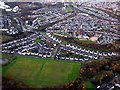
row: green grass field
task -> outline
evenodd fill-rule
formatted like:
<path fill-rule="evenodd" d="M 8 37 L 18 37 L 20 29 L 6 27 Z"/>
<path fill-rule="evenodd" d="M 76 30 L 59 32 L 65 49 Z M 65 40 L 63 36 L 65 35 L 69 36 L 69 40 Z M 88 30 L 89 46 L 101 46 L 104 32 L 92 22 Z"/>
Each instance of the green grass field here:
<path fill-rule="evenodd" d="M 46 20 L 46 18 L 42 17 L 39 18 L 42 20 Z"/>
<path fill-rule="evenodd" d="M 24 28 L 28 30 L 28 27 L 24 25 Z"/>
<path fill-rule="evenodd" d="M 77 5 L 75 4 L 73 5 L 77 7 Z"/>
<path fill-rule="evenodd" d="M 80 42 L 87 43 L 96 43 L 94 41 L 88 40 L 80 40 L 76 38 L 73 39 L 76 40 Z"/>
<path fill-rule="evenodd" d="M 10 40 L 14 37 L 10 36 L 3 35 L 1 38 L 2 38 L 2 42 L 5 42 Z"/>
<path fill-rule="evenodd" d="M 65 41 L 63 41 L 62 44 L 66 45 L 68 43 Z"/>
<path fill-rule="evenodd" d="M 72 12 L 74 10 L 71 8 L 66 8 L 66 12 Z"/>
<path fill-rule="evenodd" d="M 92 81 L 88 81 L 86 82 L 87 90 L 90 90 L 88 89 L 92 88 L 90 89 L 95 88 L 97 87 L 90 82 Z"/>
<path fill-rule="evenodd" d="M 71 81 L 75 80 L 79 72 L 79 71 L 81 64 L 81 63 L 70 62 L 62 61 L 52 60 L 46 59 L 42 59 L 33 57 L 17 56 L 17 59 L 12 62 L 8 65 L 2 68 L 2 72 L 3 76 L 13 76 L 15 80 L 19 80 L 23 81 L 26 85 L 32 86 L 38 88 L 47 86 L 51 86 L 62 85 L 70 81 Z M 5 56 L 7 57 L 7 55 L 2 55 Z"/>
<path fill-rule="evenodd" d="M 38 39 L 34 41 L 37 43 L 41 41 L 42 40 Z"/>
<path fill-rule="evenodd" d="M 95 42 L 88 40 L 80 40 L 80 42 L 91 43 L 95 43 Z"/>

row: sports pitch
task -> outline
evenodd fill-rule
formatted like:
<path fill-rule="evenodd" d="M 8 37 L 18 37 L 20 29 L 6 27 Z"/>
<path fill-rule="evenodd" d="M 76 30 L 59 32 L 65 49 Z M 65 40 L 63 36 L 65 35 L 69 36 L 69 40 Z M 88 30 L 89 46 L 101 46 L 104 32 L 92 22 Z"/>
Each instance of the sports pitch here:
<path fill-rule="evenodd" d="M 6 66 L 2 68 L 2 72 L 3 76 L 12 76 L 15 80 L 19 80 L 24 82 L 27 85 L 32 86 L 38 88 L 44 87 L 47 86 L 52 86 L 63 85 L 68 82 L 75 80 L 78 75 L 81 64 L 81 63 L 70 62 L 62 61 L 52 60 L 46 59 L 42 59 L 33 57 L 17 56 L 17 59 L 12 62 Z"/>

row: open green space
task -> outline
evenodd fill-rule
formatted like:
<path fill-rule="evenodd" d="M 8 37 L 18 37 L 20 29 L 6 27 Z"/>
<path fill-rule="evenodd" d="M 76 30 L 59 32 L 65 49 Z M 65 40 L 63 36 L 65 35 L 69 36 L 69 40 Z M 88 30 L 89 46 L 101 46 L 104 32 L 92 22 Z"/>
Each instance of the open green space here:
<path fill-rule="evenodd" d="M 46 32 L 44 32 L 44 35 L 46 35 Z"/>
<path fill-rule="evenodd" d="M 41 41 L 42 40 L 38 39 L 34 41 L 37 43 Z"/>
<path fill-rule="evenodd" d="M 28 27 L 24 25 L 24 28 L 28 30 Z"/>
<path fill-rule="evenodd" d="M 73 6 L 77 7 L 77 5 L 75 3 Z"/>
<path fill-rule="evenodd" d="M 88 89 L 92 88 L 90 89 L 95 88 L 97 87 L 95 85 L 90 82 L 92 81 L 87 81 L 86 83 L 87 89 Z"/>
<path fill-rule="evenodd" d="M 2 42 L 5 42 L 13 39 L 13 37 L 12 36 L 8 36 L 4 35 L 0 38 L 2 38 Z"/>
<path fill-rule="evenodd" d="M 68 43 L 65 41 L 63 41 L 62 44 L 66 45 Z"/>
<path fill-rule="evenodd" d="M 39 18 L 42 20 L 46 20 L 46 18 L 42 17 Z"/>
<path fill-rule="evenodd" d="M 80 40 L 76 38 L 74 39 L 80 42 L 87 43 L 96 43 L 94 41 L 88 40 Z"/>
<path fill-rule="evenodd" d="M 87 49 L 95 51 L 104 52 L 112 52 L 110 51 L 105 51 L 98 49 L 100 50 L 91 48 L 86 47 L 83 45 L 79 44 L 79 45 L 75 43 L 72 42 L 73 45 L 84 48 L 85 49 Z M 54 35 L 52 32 L 51 35 L 63 41 L 62 44 L 66 45 L 66 43 L 70 42 L 68 40 L 70 39 L 66 40 L 60 36 Z M 86 40 L 80 40 L 76 38 L 72 38 L 74 39 L 71 39 L 71 41 L 75 40 L 75 42 L 79 42 L 84 41 L 86 43 L 87 42 L 96 43 L 94 41 Z"/>
<path fill-rule="evenodd" d="M 66 12 L 72 12 L 74 10 L 71 8 L 66 8 Z"/>
<path fill-rule="evenodd" d="M 21 56 L 17 56 L 17 59 L 16 59 L 6 66 L 5 65 L 2 69 L 2 72 L 3 76 L 12 76 L 15 80 L 19 80 L 23 81 L 26 85 L 32 86 L 38 88 L 44 87 L 47 86 L 53 86 L 62 85 L 71 81 L 75 80 L 78 75 L 80 68 L 80 67 L 82 63 L 70 62 L 54 60 L 46 59 L 37 58 L 33 57 Z M 2 55 L 5 57 L 10 56 L 8 55 Z"/>
<path fill-rule="evenodd" d="M 118 64 L 120 64 L 120 60 L 119 59 Z"/>
<path fill-rule="evenodd" d="M 88 40 L 80 40 L 80 42 L 91 43 L 95 43 L 95 42 Z"/>
<path fill-rule="evenodd" d="M 69 36 L 69 34 L 63 34 L 66 35 L 68 38 Z"/>

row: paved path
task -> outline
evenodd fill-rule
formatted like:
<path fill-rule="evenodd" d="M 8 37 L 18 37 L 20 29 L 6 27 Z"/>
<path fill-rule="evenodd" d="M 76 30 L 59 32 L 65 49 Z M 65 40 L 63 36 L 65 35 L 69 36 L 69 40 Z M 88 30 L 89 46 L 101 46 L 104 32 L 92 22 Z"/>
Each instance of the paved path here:
<path fill-rule="evenodd" d="M 61 46 L 59 44 L 55 49 L 52 56 L 52 59 L 54 59 L 59 47 Z"/>
<path fill-rule="evenodd" d="M 117 81 L 115 82 L 120 83 L 119 79 L 120 81 L 120 76 L 117 76 L 115 77 L 111 80 L 110 81 L 105 83 L 101 85 L 100 89 L 104 89 L 105 87 L 110 85 L 110 83 Z"/>
<path fill-rule="evenodd" d="M 59 44 L 55 49 L 52 56 L 52 59 L 54 59 L 56 54 L 57 54 L 58 49 L 60 46 L 65 47 L 65 45 L 61 44 Z"/>

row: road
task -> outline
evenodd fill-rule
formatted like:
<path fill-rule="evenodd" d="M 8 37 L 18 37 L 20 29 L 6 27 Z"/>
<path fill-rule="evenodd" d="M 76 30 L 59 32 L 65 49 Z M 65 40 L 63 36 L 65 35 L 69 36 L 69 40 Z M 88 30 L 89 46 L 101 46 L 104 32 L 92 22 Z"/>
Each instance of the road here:
<path fill-rule="evenodd" d="M 81 12 L 85 13 L 91 16 L 94 16 L 100 19 L 107 20 L 105 21 L 117 22 L 117 21 L 107 19 L 103 17 L 97 16 L 91 13 L 91 14 L 82 10 L 81 10 L 77 7 L 76 7 L 72 4 L 70 5 Z"/>
<path fill-rule="evenodd" d="M 55 48 L 54 53 L 52 56 L 53 60 L 54 59 L 56 54 L 57 54 L 58 49 L 60 46 L 65 47 L 65 45 L 61 44 L 60 44 Z"/>
<path fill-rule="evenodd" d="M 52 59 L 55 59 L 55 56 L 57 52 L 59 47 L 61 46 L 59 45 L 58 44 L 54 51 L 52 57 Z"/>
<path fill-rule="evenodd" d="M 112 82 L 115 82 L 120 83 L 119 79 L 120 81 L 120 76 L 117 76 L 115 77 L 111 80 L 101 85 L 102 86 L 98 89 L 100 90 L 104 89 L 108 86 L 110 86 Z M 113 85 L 114 87 L 114 84 Z M 108 89 L 108 88 L 107 87 L 107 89 Z M 96 90 L 97 90 L 97 89 L 96 88 Z"/>
<path fill-rule="evenodd" d="M 27 56 L 25 55 L 25 57 L 37 58 L 41 59 L 39 58 L 44 59 L 42 58 L 41 57 L 35 56 L 34 56 Z M 60 60 L 59 58 L 59 61 L 63 61 L 70 62 L 74 62 L 76 61 L 66 60 Z M 20 56 L 24 56 L 24 55 L 20 55 L 16 54 L 18 55 L 14 54 L 8 54 L 6 55 L 11 55 Z M 50 58 L 44 58 L 45 59 L 53 60 L 57 60 L 56 59 Z M 81 61 L 77 61 L 75 62 L 79 62 Z M 80 62 L 83 63 L 85 62 Z"/>
<path fill-rule="evenodd" d="M 23 23 L 20 18 L 20 22 L 23 30 L 26 31 L 26 30 L 23 25 Z"/>

